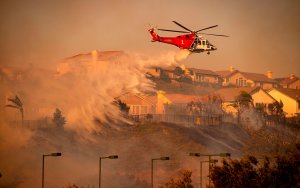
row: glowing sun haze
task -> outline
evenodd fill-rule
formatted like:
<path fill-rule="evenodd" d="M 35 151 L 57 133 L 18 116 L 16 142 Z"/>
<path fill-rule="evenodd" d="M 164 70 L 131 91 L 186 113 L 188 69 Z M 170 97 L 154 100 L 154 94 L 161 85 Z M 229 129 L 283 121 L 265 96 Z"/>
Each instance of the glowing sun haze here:
<path fill-rule="evenodd" d="M 150 43 L 151 38 L 147 30 L 150 24 L 160 28 L 181 30 L 170 21 L 175 20 L 187 27 L 195 30 L 217 24 L 220 26 L 207 31 L 207 33 L 225 34 L 230 36 L 230 38 L 208 36 L 207 39 L 219 49 L 210 55 L 202 54 L 193 54 L 183 62 L 186 66 L 215 70 L 224 70 L 232 66 L 243 71 L 264 73 L 268 70 L 272 70 L 275 77 L 287 76 L 292 73 L 300 76 L 300 1 L 293 0 L 237 1 L 230 0 L 226 1 L 206 1 L 202 0 L 186 1 L 160 1 L 156 0 L 150 1 L 133 0 L 129 1 L 93 0 L 88 1 L 72 0 L 37 1 L 29 0 L 25 1 L 3 0 L 0 4 L 1 23 L 0 30 L 1 43 L 0 48 L 0 64 L 21 66 L 27 64 L 46 66 L 54 68 L 53 63 L 61 59 L 80 53 L 90 52 L 95 49 L 102 51 L 109 50 L 120 50 L 151 54 L 178 49 L 174 46 L 158 43 Z M 177 33 L 157 32 L 162 36 L 175 36 Z"/>

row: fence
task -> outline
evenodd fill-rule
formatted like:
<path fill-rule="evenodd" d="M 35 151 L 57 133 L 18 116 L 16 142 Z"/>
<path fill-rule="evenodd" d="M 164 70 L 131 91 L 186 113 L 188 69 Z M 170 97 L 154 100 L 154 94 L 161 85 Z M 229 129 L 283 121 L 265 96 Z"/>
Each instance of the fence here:
<path fill-rule="evenodd" d="M 137 122 L 166 122 L 178 124 L 183 124 L 188 126 L 192 126 L 196 125 L 200 126 L 205 125 L 218 125 L 222 124 L 223 115 L 194 115 L 176 114 L 147 114 L 143 115 L 130 115 L 129 117 L 132 121 Z"/>

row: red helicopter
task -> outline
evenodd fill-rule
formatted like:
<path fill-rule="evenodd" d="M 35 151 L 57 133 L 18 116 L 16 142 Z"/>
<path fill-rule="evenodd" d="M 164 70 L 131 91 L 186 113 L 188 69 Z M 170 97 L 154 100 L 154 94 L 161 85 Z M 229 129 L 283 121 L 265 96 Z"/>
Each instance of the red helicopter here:
<path fill-rule="evenodd" d="M 230 37 L 226 35 L 211 34 L 205 33 L 200 32 L 202 31 L 213 28 L 219 26 L 217 25 L 216 25 L 205 28 L 195 31 L 189 29 L 175 21 L 172 21 L 176 24 L 182 28 L 187 31 L 170 30 L 166 29 L 158 29 L 156 30 L 172 32 L 185 33 L 189 33 L 184 35 L 180 35 L 176 37 L 161 37 L 154 32 L 154 28 L 151 28 L 148 30 L 152 36 L 152 42 L 156 42 L 156 41 L 174 45 L 182 49 L 188 49 L 190 52 L 195 53 L 207 52 L 207 54 L 210 54 L 210 51 L 213 51 L 218 49 L 208 41 L 201 36 L 196 34 L 208 35 L 226 37 Z"/>

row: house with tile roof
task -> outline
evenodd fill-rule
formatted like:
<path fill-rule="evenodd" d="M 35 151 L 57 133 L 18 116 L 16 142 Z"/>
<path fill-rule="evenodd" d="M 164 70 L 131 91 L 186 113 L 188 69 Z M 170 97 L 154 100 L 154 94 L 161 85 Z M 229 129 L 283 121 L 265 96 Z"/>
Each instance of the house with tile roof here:
<path fill-rule="evenodd" d="M 128 114 L 131 115 L 138 115 L 155 114 L 156 112 L 156 105 L 157 101 L 154 97 L 141 94 L 129 93 L 117 98 L 119 99 L 123 102 L 126 103 L 127 106 L 129 106 L 129 110 Z"/>
<path fill-rule="evenodd" d="M 197 101 L 201 99 L 199 96 L 192 95 L 174 94 L 167 94 L 163 91 L 159 91 L 158 90 L 157 95 L 152 95 L 136 94 L 132 93 L 126 94 L 118 98 L 119 99 L 123 102 L 124 102 L 130 107 L 129 111 L 129 115 L 136 115 L 157 114 L 164 114 L 185 113 L 186 106 L 189 102 L 193 101 Z"/>
<path fill-rule="evenodd" d="M 212 94 L 216 95 L 220 97 L 222 101 L 222 107 L 225 112 L 235 114 L 237 113 L 237 109 L 235 108 L 234 107 L 236 97 L 240 94 L 241 91 L 244 91 L 248 93 L 252 92 L 252 91 L 257 88 L 245 87 L 241 87 L 237 88 L 223 88 L 216 91 Z"/>
<path fill-rule="evenodd" d="M 299 77 L 298 77 L 293 74 L 292 73 L 289 77 L 279 78 L 274 79 L 279 83 L 280 87 L 294 89 L 300 89 L 300 81 Z"/>
<path fill-rule="evenodd" d="M 283 105 L 283 110 L 286 114 L 287 117 L 290 117 L 295 116 L 300 114 L 300 90 L 296 89 L 282 88 L 273 88 L 268 91 L 268 92 L 272 97 L 278 101 L 282 101 Z"/>
<path fill-rule="evenodd" d="M 236 70 L 232 67 L 227 71 L 216 71 L 219 75 L 223 77 L 223 86 L 245 87 L 260 87 L 264 89 L 268 89 L 270 88 L 277 87 L 278 85 L 277 81 L 273 79 L 272 78 L 272 72 L 268 71 L 266 75 L 265 74 L 257 73 L 244 72 L 237 70 Z"/>
<path fill-rule="evenodd" d="M 222 77 L 220 75 L 213 71 L 209 70 L 193 68 L 189 68 L 188 70 L 189 70 L 191 76 L 194 83 L 210 83 L 215 84 L 222 85 Z"/>
<path fill-rule="evenodd" d="M 262 106 L 266 107 L 270 104 L 275 102 L 277 100 L 271 96 L 268 92 L 263 89 L 259 87 L 239 87 L 237 88 L 223 88 L 214 92 L 214 94 L 220 96 L 222 100 L 222 106 L 224 110 L 225 111 L 231 113 L 235 113 L 238 111 L 232 106 L 235 102 L 236 97 L 240 94 L 241 91 L 244 91 L 250 94 L 253 100 L 253 103 L 254 107 Z"/>

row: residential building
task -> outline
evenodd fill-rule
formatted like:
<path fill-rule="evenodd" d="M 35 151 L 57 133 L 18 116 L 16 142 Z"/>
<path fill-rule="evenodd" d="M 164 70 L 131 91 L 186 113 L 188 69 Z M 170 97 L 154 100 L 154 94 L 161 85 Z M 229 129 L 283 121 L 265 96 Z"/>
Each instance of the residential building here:
<path fill-rule="evenodd" d="M 196 101 L 201 100 L 199 96 L 192 95 L 174 94 L 167 94 L 163 91 L 158 91 L 156 95 L 151 96 L 142 94 L 134 94 L 132 93 L 124 95 L 118 98 L 119 99 L 123 102 L 124 102 L 130 107 L 129 111 L 129 115 L 136 115 L 157 114 L 181 114 L 185 113 L 186 107 L 187 104 L 192 101 Z"/>
<path fill-rule="evenodd" d="M 299 77 L 298 77 L 293 74 L 292 74 L 288 77 L 274 79 L 279 83 L 280 87 L 294 89 L 300 89 L 300 81 Z"/>
<path fill-rule="evenodd" d="M 269 112 L 268 108 L 267 108 L 269 104 L 276 102 L 276 99 L 275 99 L 265 90 L 259 87 L 257 87 L 249 93 L 251 96 L 253 100 L 253 104 L 255 108 L 262 108 L 265 112 Z"/>
<path fill-rule="evenodd" d="M 215 92 L 214 94 L 220 96 L 222 100 L 222 106 L 225 111 L 231 113 L 235 113 L 237 112 L 235 108 L 234 107 L 235 100 L 238 95 L 239 95 L 241 91 L 244 91 L 250 94 L 253 100 L 253 103 L 254 107 L 263 106 L 267 111 L 267 106 L 272 103 L 276 101 L 268 92 L 263 89 L 259 87 L 254 87 L 256 88 L 250 87 L 240 87 L 238 88 L 223 88 Z"/>
<path fill-rule="evenodd" d="M 130 93 L 117 98 L 119 99 L 123 102 L 125 102 L 128 107 L 129 105 L 129 115 L 138 115 L 155 114 L 156 112 L 156 100 L 151 96 L 149 96 L 141 94 L 136 94 Z"/>
<path fill-rule="evenodd" d="M 249 93 L 256 89 L 257 88 L 247 87 L 240 87 L 238 88 L 224 88 L 220 89 L 213 93 L 213 94 L 218 96 L 221 98 L 222 102 L 222 107 L 225 112 L 235 114 L 237 113 L 237 109 L 234 106 L 236 97 L 240 94 L 241 91 L 245 91 L 245 92 Z"/>
<path fill-rule="evenodd" d="M 272 96 L 272 97 L 278 101 L 282 101 L 283 105 L 283 110 L 286 114 L 287 117 L 295 116 L 300 113 L 300 90 L 296 89 L 282 88 L 272 88 L 272 89 L 267 92 Z"/>
<path fill-rule="evenodd" d="M 199 69 L 195 68 L 189 68 L 189 71 L 191 76 L 194 83 L 205 83 L 220 84 L 221 86 L 222 82 L 222 77 L 218 74 L 217 73 L 210 70 Z"/>
<path fill-rule="evenodd" d="M 278 85 L 277 81 L 273 79 L 272 78 L 272 71 L 268 71 L 266 75 L 264 74 L 257 73 L 243 72 L 236 70 L 232 67 L 227 71 L 216 71 L 219 75 L 223 77 L 223 86 L 245 87 L 260 87 L 264 89 L 268 89 L 270 88 L 277 87 Z"/>

